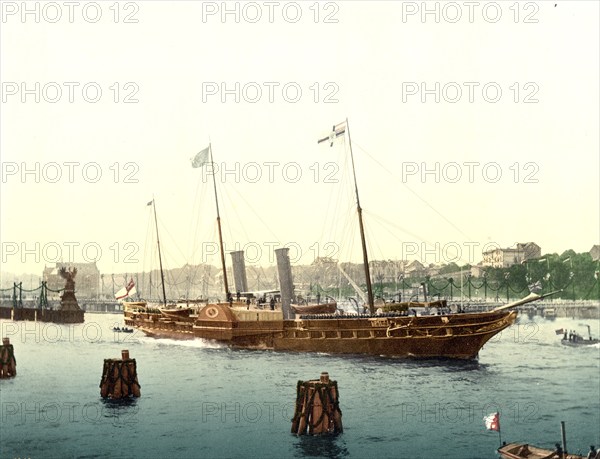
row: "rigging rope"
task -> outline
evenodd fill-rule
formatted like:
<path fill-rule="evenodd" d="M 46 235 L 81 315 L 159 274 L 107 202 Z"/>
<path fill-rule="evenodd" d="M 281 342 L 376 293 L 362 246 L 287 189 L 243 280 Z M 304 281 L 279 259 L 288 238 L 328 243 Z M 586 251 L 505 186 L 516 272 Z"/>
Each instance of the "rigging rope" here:
<path fill-rule="evenodd" d="M 387 168 L 373 156 L 369 154 L 367 150 L 358 144 L 359 143 L 354 142 L 354 144 L 358 146 L 360 150 L 387 173 L 395 179 L 399 181 L 401 185 L 405 188 L 418 199 L 449 224 L 454 228 L 461 234 L 469 240 L 474 240 L 469 236 L 449 219 L 425 199 L 421 197 L 418 193 L 408 186 L 402 179 L 398 177 L 393 174 L 390 168 Z"/>

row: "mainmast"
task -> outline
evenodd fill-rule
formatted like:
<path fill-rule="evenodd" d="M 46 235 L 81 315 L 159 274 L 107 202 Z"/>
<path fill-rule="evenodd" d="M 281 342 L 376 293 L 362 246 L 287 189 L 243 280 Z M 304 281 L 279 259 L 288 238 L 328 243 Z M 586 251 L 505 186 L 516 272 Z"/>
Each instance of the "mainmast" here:
<path fill-rule="evenodd" d="M 209 143 L 209 150 L 211 163 L 213 168 L 212 171 L 215 200 L 216 204 L 217 218 L 218 232 L 220 248 L 221 263 L 222 265 L 223 275 L 224 289 L 228 300 L 229 294 L 229 289 L 228 284 L 224 250 L 221 225 L 217 193 L 215 173 L 212 151 L 211 143 Z"/>
<path fill-rule="evenodd" d="M 152 201 L 155 223 L 157 239 L 157 243 L 159 259 L 159 262 L 161 278 L 163 297 L 163 302 L 165 306 L 167 305 L 165 285 L 164 274 L 163 270 L 161 252 L 160 247 L 158 227 L 155 200 L 154 197 Z"/>
<path fill-rule="evenodd" d="M 354 161 L 348 120 L 346 117 L 346 129 L 348 134 L 348 138 L 355 188 L 356 199 L 360 233 L 362 247 L 363 259 L 367 289 L 367 295 L 370 313 L 375 314 L 374 302 L 369 265 L 368 254 L 366 244 L 362 214 L 362 209 L 360 203 L 356 177 Z"/>

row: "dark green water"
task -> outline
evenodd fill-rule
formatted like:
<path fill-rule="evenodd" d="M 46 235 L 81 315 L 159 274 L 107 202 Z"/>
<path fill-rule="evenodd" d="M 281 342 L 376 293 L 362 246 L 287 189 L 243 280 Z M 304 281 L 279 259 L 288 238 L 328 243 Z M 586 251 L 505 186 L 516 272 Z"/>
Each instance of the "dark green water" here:
<path fill-rule="evenodd" d="M 85 324 L 76 326 L 0 321 L 2 336 L 9 336 L 16 352 L 18 376 L 12 380 L 0 380 L 1 429 L 0 434 L 0 457 L 5 458 L 23 457 L 38 458 L 301 458 L 305 457 L 368 458 L 495 458 L 499 440 L 498 433 L 484 430 L 483 416 L 499 410 L 503 441 L 525 441 L 548 449 L 560 439 L 560 421 L 566 421 L 568 450 L 586 452 L 590 444 L 600 445 L 600 349 L 597 345 L 579 349 L 562 346 L 554 329 L 567 328 L 585 332 L 582 320 L 525 318 L 486 345 L 475 362 L 397 360 L 379 357 L 348 357 L 236 350 L 201 341 L 180 342 L 112 333 L 113 324 L 122 325 L 122 316 L 87 313 Z M 315 379 L 326 370 L 339 386 L 345 433 L 335 438 L 298 437 L 290 434 L 297 380 Z M 142 397 L 127 405 L 102 401 L 98 392 L 104 358 L 119 358 L 121 349 L 128 349 L 137 362 Z M 587 321 L 598 336 L 599 321 Z"/>

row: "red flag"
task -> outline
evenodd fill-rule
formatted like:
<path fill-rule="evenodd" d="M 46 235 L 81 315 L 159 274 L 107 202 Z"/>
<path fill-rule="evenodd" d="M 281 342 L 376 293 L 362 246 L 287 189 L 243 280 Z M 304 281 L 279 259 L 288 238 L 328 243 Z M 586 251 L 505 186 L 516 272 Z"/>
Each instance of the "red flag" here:
<path fill-rule="evenodd" d="M 489 415 L 483 418 L 485 425 L 488 430 L 500 431 L 499 417 L 499 413 L 497 412 L 495 413 L 489 414 Z"/>
<path fill-rule="evenodd" d="M 136 285 L 131 277 L 130 280 L 126 287 L 127 292 L 131 292 L 129 291 Z"/>

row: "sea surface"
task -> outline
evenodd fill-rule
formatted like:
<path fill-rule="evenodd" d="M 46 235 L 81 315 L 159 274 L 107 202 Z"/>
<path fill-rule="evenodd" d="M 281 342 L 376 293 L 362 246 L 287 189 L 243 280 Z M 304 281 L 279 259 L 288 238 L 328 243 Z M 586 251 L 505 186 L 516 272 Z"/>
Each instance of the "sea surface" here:
<path fill-rule="evenodd" d="M 113 325 L 123 326 L 121 315 L 86 313 L 84 324 L 66 326 L 46 323 L 0 321 L 1 336 L 10 338 L 15 350 L 18 375 L 13 379 L 0 381 L 0 458 L 360 458 L 496 458 L 499 441 L 522 441 L 550 449 L 560 438 L 560 421 L 566 421 L 568 451 L 586 453 L 590 444 L 600 445 L 600 346 L 594 345 L 576 349 L 562 345 L 554 330 L 565 328 L 588 334 L 584 324 L 592 325 L 592 334 L 599 335 L 600 321 L 557 318 L 553 321 L 536 317 L 519 317 L 519 322 L 485 345 L 476 361 L 403 360 L 374 356 L 347 356 L 237 350 L 202 340 L 180 341 L 147 338 L 139 332 L 129 335 L 113 333 Z M 317 379 L 323 370 L 338 382 L 344 433 L 334 437 L 301 437 L 290 434 L 297 380 Z M 127 349 L 136 361 L 142 397 L 126 404 L 101 400 L 99 385 L 105 358 L 120 358 L 121 349 Z M 483 416 L 499 411 L 501 433 L 484 429 Z"/>

